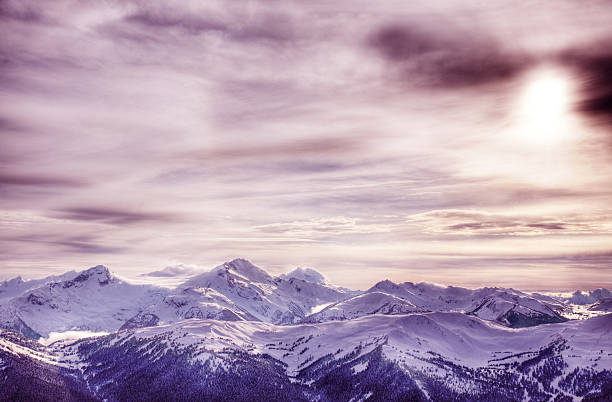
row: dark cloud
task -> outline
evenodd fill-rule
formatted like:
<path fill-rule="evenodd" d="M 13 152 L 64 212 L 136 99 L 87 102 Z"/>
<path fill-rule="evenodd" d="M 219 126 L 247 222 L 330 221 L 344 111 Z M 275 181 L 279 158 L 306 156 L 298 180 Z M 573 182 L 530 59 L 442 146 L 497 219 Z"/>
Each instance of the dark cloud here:
<path fill-rule="evenodd" d="M 220 147 L 215 149 L 190 152 L 186 154 L 177 155 L 180 158 L 187 158 L 196 159 L 204 163 L 212 161 L 217 162 L 228 161 L 226 162 L 255 159 L 261 161 L 265 161 L 269 158 L 293 159 L 305 156 L 334 155 L 353 152 L 363 147 L 365 139 L 359 137 L 331 137 L 327 138 L 304 139 L 288 142 L 275 142 L 270 144 L 252 145 L 239 145 L 224 147 Z"/>
<path fill-rule="evenodd" d="M 59 248 L 68 253 L 91 254 L 120 253 L 128 248 L 126 247 L 120 247 L 104 244 L 106 241 L 93 234 L 70 235 L 56 231 L 58 232 L 44 234 L 38 233 L 33 233 L 26 235 L 11 237 L 10 238 L 4 237 L 1 239 L 5 242 L 30 243 L 35 244 L 49 248 Z"/>
<path fill-rule="evenodd" d="M 428 35 L 413 27 L 407 26 L 392 25 L 383 27 L 370 38 L 369 44 L 378 50 L 386 58 L 393 61 L 400 62 L 419 56 L 425 53 L 431 52 L 443 46 L 433 35 Z"/>
<path fill-rule="evenodd" d="M 22 123 L 11 118 L 3 117 L 0 116 L 0 137 L 7 135 L 14 135 L 14 133 L 27 133 L 28 131 L 27 127 Z"/>
<path fill-rule="evenodd" d="M 138 26 L 147 30 L 176 30 L 191 35 L 198 35 L 209 32 L 216 32 L 237 41 L 260 41 L 283 42 L 294 39 L 294 30 L 290 20 L 287 16 L 270 13 L 262 13 L 255 15 L 237 15 L 230 19 L 226 16 L 208 15 L 201 12 L 179 12 L 175 9 L 164 8 L 156 9 L 152 8 L 148 9 L 143 8 L 125 17 L 122 22 Z"/>
<path fill-rule="evenodd" d="M 2 0 L 0 3 L 0 20 L 13 20 L 28 23 L 42 22 L 44 19 L 43 15 L 32 5 L 20 1 Z"/>
<path fill-rule="evenodd" d="M 596 119 L 606 124 L 612 124 L 612 39 L 594 42 L 579 49 L 573 49 L 563 53 L 561 58 L 562 62 L 573 67 L 577 72 L 581 85 L 581 92 L 582 98 L 578 103 L 578 109 L 587 115 Z"/>
<path fill-rule="evenodd" d="M 540 229 L 549 230 L 555 231 L 553 230 L 562 230 L 567 229 L 567 225 L 563 223 L 531 223 L 524 226 L 534 228 Z"/>
<path fill-rule="evenodd" d="M 577 216 L 543 217 L 527 216 L 493 213 L 474 210 L 435 210 L 409 217 L 408 222 L 415 222 L 421 224 L 426 232 L 434 234 L 451 235 L 482 235 L 505 236 L 522 236 L 541 235 L 561 233 L 567 234 L 590 233 L 604 233 L 611 217 L 607 216 Z"/>
<path fill-rule="evenodd" d="M 374 49 L 393 67 L 399 69 L 401 78 L 409 83 L 454 87 L 484 84 L 510 79 L 523 70 L 529 62 L 525 56 L 510 53 L 502 49 L 498 44 L 479 35 L 461 31 L 453 32 L 443 35 L 416 26 L 395 24 L 381 27 L 368 38 L 368 45 Z"/>
<path fill-rule="evenodd" d="M 0 173 L 0 188 L 10 186 L 23 186 L 46 187 L 80 187 L 85 186 L 89 183 L 85 180 L 81 179 L 53 176 L 30 174 L 22 174 Z"/>
<path fill-rule="evenodd" d="M 124 21 L 129 23 L 133 23 L 152 28 L 175 28 L 180 29 L 188 33 L 197 34 L 207 31 L 223 31 L 227 28 L 223 24 L 208 18 L 201 16 L 185 13 L 181 15 L 174 13 L 170 10 L 166 10 L 163 12 L 154 12 L 147 10 L 141 10 L 127 16 Z"/>
<path fill-rule="evenodd" d="M 68 208 L 58 211 L 58 218 L 80 221 L 106 223 L 120 225 L 147 222 L 169 222 L 176 221 L 177 217 L 173 215 L 164 213 L 140 212 L 115 208 L 101 207 L 77 207 L 73 208 Z"/>
<path fill-rule="evenodd" d="M 116 247 L 108 246 L 81 241 L 54 241 L 47 243 L 55 244 L 66 247 L 72 252 L 88 254 L 98 254 L 115 253 L 119 253 L 127 249 L 124 247 Z"/>

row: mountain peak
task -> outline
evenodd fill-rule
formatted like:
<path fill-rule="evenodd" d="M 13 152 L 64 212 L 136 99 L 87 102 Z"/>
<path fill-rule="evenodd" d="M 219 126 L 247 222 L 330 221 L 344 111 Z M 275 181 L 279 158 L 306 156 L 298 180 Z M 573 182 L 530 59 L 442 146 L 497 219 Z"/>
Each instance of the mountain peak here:
<path fill-rule="evenodd" d="M 569 303 L 580 305 L 592 304 L 604 298 L 612 297 L 612 293 L 607 289 L 603 288 L 599 288 L 588 292 L 581 291 L 579 290 L 575 291 L 572 295 L 568 300 Z"/>
<path fill-rule="evenodd" d="M 384 291 L 390 291 L 398 289 L 401 289 L 401 286 L 391 281 L 391 280 L 386 279 L 377 283 L 368 290 L 369 291 L 381 290 Z"/>
<path fill-rule="evenodd" d="M 71 281 L 68 282 L 74 283 L 78 283 L 87 281 L 91 279 L 97 279 L 97 282 L 101 285 L 105 285 L 109 283 L 112 279 L 112 275 L 107 267 L 100 265 L 96 266 L 83 271 Z"/>
<path fill-rule="evenodd" d="M 17 277 L 7 280 L 6 280 L 1 283 L 0 282 L 0 286 L 9 287 L 22 284 L 24 282 L 21 276 L 17 276 Z"/>
<path fill-rule="evenodd" d="M 286 279 L 294 278 L 306 281 L 323 285 L 327 283 L 326 278 L 319 272 L 311 268 L 306 268 L 298 267 L 288 273 L 281 275 L 281 278 Z"/>
<path fill-rule="evenodd" d="M 612 291 L 611 293 L 608 289 L 602 288 L 597 288 L 589 293 L 591 297 L 595 298 L 596 300 L 600 300 L 604 298 L 611 298 L 612 296 Z"/>
<path fill-rule="evenodd" d="M 247 260 L 242 258 L 237 258 L 233 260 L 225 263 L 221 267 L 227 270 L 231 270 L 253 281 L 263 282 L 268 281 L 272 279 L 270 275 L 264 270 L 258 267 Z"/>

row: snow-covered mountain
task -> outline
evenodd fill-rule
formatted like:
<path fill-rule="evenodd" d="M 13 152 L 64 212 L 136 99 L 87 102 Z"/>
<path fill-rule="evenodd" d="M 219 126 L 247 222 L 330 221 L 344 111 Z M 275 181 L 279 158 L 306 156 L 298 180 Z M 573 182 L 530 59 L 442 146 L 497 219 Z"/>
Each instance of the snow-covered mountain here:
<path fill-rule="evenodd" d="M 47 400 L 120 400 L 316 400 L 331 401 L 366 400 L 413 400 L 417 401 L 464 400 L 518 401 L 523 400 L 606 400 L 612 389 L 612 315 L 514 330 L 460 313 L 423 313 L 402 315 L 371 315 L 350 320 L 291 326 L 281 326 L 260 322 L 234 322 L 192 319 L 168 325 L 116 332 L 110 335 L 76 341 L 62 341 L 45 348 L 13 333 L 0 332 L 0 369 L 4 378 L 0 393 L 0 399 Z"/>
<path fill-rule="evenodd" d="M 409 282 L 398 284 L 386 280 L 378 283 L 364 293 L 328 306 L 322 310 L 306 318 L 306 322 L 321 322 L 335 320 L 350 319 L 371 314 L 400 314 L 431 311 L 446 312 L 461 312 L 512 327 L 522 327 L 548 323 L 567 321 L 561 314 L 568 306 L 545 296 L 531 295 L 511 289 L 493 288 L 468 289 L 459 287 L 437 285 L 425 283 L 416 284 Z"/>
<path fill-rule="evenodd" d="M 535 293 L 529 294 L 512 289 L 496 288 L 471 289 L 422 283 L 381 281 L 365 292 L 351 290 L 332 285 L 319 273 L 312 269 L 298 268 L 287 274 L 275 277 L 244 259 L 236 259 L 205 272 L 194 274 L 173 289 L 146 284 L 133 283 L 115 276 L 105 266 L 97 266 L 79 273 L 72 271 L 62 275 L 31 281 L 24 281 L 18 278 L 0 284 L 0 328 L 14 330 L 32 338 L 47 337 L 52 333 L 76 330 L 99 332 L 106 332 L 174 323 L 181 320 L 194 318 L 230 321 L 258 321 L 276 324 L 292 324 L 347 320 L 374 314 L 391 315 L 430 312 L 460 312 L 511 327 L 520 327 L 566 321 L 564 317 L 583 318 L 607 312 L 604 308 L 584 306 L 581 314 L 571 314 L 576 308 L 564 300 Z M 600 298 L 607 294 L 605 288 L 589 293 L 589 297 Z"/>
<path fill-rule="evenodd" d="M 346 320 L 373 314 L 383 314 L 387 315 L 425 312 L 429 310 L 420 308 L 407 300 L 387 293 L 374 291 L 369 291 L 345 300 L 327 306 L 320 311 L 312 314 L 305 318 L 303 322 L 313 322 L 311 323 L 341 320 Z"/>
<path fill-rule="evenodd" d="M 327 284 L 325 277 L 320 273 L 314 269 L 308 268 L 297 267 L 297 268 L 287 274 L 283 274 L 279 277 L 286 280 L 288 280 L 292 278 L 320 284 Z"/>
<path fill-rule="evenodd" d="M 381 281 L 365 292 L 349 290 L 329 284 L 319 272 L 300 268 L 276 278 L 247 260 L 236 259 L 205 272 L 198 270 L 180 285 L 168 288 L 122 280 L 103 266 L 34 281 L 12 280 L 0 284 L 0 374 L 0 400 L 297 400 L 339 401 L 388 400 L 572 400 L 580 398 L 599 401 L 612 393 L 612 315 L 605 289 L 587 294 L 598 302 L 578 306 L 569 304 L 567 298 L 500 288 L 471 289 L 423 283 Z M 564 315 L 582 319 L 567 321 Z"/>
<path fill-rule="evenodd" d="M 290 324 L 300 322 L 315 306 L 344 299 L 352 294 L 350 291 L 327 284 L 320 274 L 312 270 L 306 276 L 298 277 L 293 276 L 273 277 L 263 270 L 244 259 L 236 259 L 190 279 L 178 287 L 161 301 L 144 309 L 142 313 L 130 320 L 125 327 L 138 327 L 141 322 L 171 323 L 181 319 L 198 318 L 211 318 L 229 321 L 258 321 L 282 324 Z"/>
<path fill-rule="evenodd" d="M 17 296 L 27 291 L 44 285 L 51 282 L 57 282 L 72 279 L 79 274 L 75 271 L 70 271 L 60 275 L 54 276 L 50 276 L 40 279 L 30 280 L 24 281 L 21 276 L 16 277 L 12 279 L 0 282 L 0 301 Z"/>
<path fill-rule="evenodd" d="M 70 330 L 109 331 L 116 331 L 131 317 L 137 314 L 145 307 L 162 299 L 167 292 L 163 289 L 147 285 L 133 285 L 117 278 L 104 266 L 99 265 L 76 274 L 52 278 L 39 287 L 28 286 L 23 293 L 10 299 L 6 299 L 0 303 L 0 327 L 15 330 L 27 336 L 35 339 L 48 336 L 50 332 L 61 332 Z"/>
<path fill-rule="evenodd" d="M 603 298 L 589 306 L 589 310 L 594 311 L 608 312 L 612 312 L 612 297 L 608 298 Z"/>
<path fill-rule="evenodd" d="M 6 297 L 0 300 L 0 328 L 14 330 L 32 338 L 46 337 L 52 332 L 75 330 L 112 332 L 117 330 L 164 324 L 191 318 L 211 318 L 229 321 L 245 320 L 285 324 L 299 323 L 314 307 L 347 298 L 355 292 L 328 284 L 315 270 L 293 272 L 297 275 L 274 277 L 245 259 L 237 259 L 221 265 L 209 271 L 193 276 L 173 290 L 152 285 L 134 284 L 116 277 L 105 266 L 96 266 L 80 273 L 70 272 L 61 276 L 26 282 L 19 279 L 3 282 L 2 289 Z M 296 277 L 299 272 L 307 274 L 304 278 Z"/>
<path fill-rule="evenodd" d="M 602 299 L 607 298 L 612 298 L 612 292 L 607 289 L 599 288 L 588 292 L 584 292 L 579 290 L 575 291 L 570 297 L 566 298 L 561 298 L 568 303 L 572 304 L 581 305 L 587 305 L 592 304 Z"/>

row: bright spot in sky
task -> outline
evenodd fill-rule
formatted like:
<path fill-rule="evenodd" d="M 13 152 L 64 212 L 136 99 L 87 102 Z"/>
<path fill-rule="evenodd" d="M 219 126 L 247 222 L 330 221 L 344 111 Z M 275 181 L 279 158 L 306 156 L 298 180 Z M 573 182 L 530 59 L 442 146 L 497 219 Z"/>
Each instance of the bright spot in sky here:
<path fill-rule="evenodd" d="M 518 106 L 518 123 L 523 139 L 533 144 L 550 143 L 567 138 L 570 133 L 571 78 L 562 71 L 550 68 L 543 68 L 535 71 L 528 76 L 524 87 L 521 93 Z"/>
<path fill-rule="evenodd" d="M 569 95 L 567 78 L 553 72 L 546 71 L 538 74 L 527 86 L 523 95 L 524 109 L 527 117 L 538 121 L 549 122 L 567 111 L 568 100 Z"/>

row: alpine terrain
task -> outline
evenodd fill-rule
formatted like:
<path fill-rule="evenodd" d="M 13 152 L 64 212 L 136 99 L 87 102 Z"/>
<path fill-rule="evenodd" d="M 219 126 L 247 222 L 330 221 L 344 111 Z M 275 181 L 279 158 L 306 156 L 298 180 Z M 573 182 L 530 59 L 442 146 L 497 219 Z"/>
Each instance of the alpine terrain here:
<path fill-rule="evenodd" d="M 421 401 L 539 401 L 610 400 L 612 396 L 612 321 L 610 292 L 605 289 L 569 294 L 542 294 L 502 288 L 471 289 L 422 283 L 382 281 L 362 292 L 331 285 L 318 271 L 300 268 L 276 278 L 245 259 L 236 259 L 205 272 L 194 273 L 178 286 L 164 287 L 123 279 L 102 266 L 31 281 L 17 278 L 0 283 L 0 400 L 71 401 L 188 400 Z"/>

